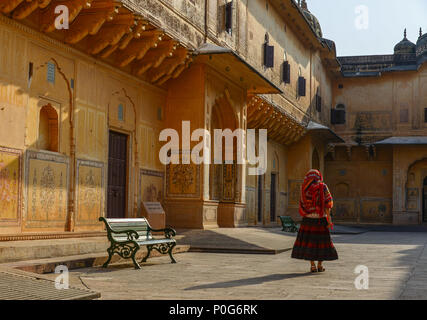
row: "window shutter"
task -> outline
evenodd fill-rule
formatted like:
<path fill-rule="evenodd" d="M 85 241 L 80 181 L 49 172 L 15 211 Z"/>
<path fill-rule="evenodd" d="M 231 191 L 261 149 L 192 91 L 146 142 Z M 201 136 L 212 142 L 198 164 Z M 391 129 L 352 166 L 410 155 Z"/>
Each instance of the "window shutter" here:
<path fill-rule="evenodd" d="M 346 119 L 346 114 L 345 110 L 340 110 L 338 111 L 339 113 L 339 124 L 345 124 L 346 120 L 345 117 Z"/>
<path fill-rule="evenodd" d="M 345 110 L 341 110 L 333 109 L 331 111 L 331 123 L 334 124 L 345 124 L 346 122 L 346 114 Z"/>
<path fill-rule="evenodd" d="M 319 112 L 323 111 L 322 110 L 322 99 L 320 95 L 316 94 L 316 110 Z"/>
<path fill-rule="evenodd" d="M 229 1 L 231 2 L 226 3 L 225 8 L 225 28 L 227 33 L 231 34 L 232 32 L 232 27 L 233 9 L 232 11 L 233 5 L 233 1 Z"/>
<path fill-rule="evenodd" d="M 274 46 L 271 46 L 267 44 L 269 43 L 265 43 L 264 46 L 264 63 L 265 67 L 270 68 L 274 67 Z"/>
<path fill-rule="evenodd" d="M 337 124 L 337 116 L 336 118 L 337 113 L 335 112 L 338 110 L 332 109 L 331 112 L 331 124 Z"/>
<path fill-rule="evenodd" d="M 290 82 L 290 65 L 288 61 L 284 61 L 283 66 L 283 82 L 287 84 L 291 83 Z"/>
<path fill-rule="evenodd" d="M 299 96 L 306 96 L 306 80 L 305 78 L 300 76 L 298 82 L 298 90 Z"/>

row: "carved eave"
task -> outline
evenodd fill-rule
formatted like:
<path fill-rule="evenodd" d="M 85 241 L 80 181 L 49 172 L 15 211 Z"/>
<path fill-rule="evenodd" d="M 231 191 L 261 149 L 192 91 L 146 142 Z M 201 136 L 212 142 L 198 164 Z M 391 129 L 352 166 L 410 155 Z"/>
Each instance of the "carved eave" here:
<path fill-rule="evenodd" d="M 300 40 L 308 47 L 314 49 L 321 49 L 322 45 L 317 36 L 315 32 L 305 17 L 298 5 L 294 0 L 271 0 L 273 5 L 282 17 L 287 24 L 291 29 L 298 34 Z"/>
<path fill-rule="evenodd" d="M 248 94 L 274 94 L 283 93 L 283 91 L 263 75 L 235 52 L 231 49 L 222 47 L 209 43 L 205 43 L 194 52 L 195 58 L 195 63 L 207 65 L 231 80 L 246 90 Z"/>
<path fill-rule="evenodd" d="M 0 5 L 1 13 L 53 38 L 106 62 L 131 74 L 157 85 L 162 85 L 168 80 L 177 77 L 188 67 L 192 60 L 192 56 L 187 48 L 147 18 L 143 17 L 136 12 L 122 6 L 121 1 L 107 0 L 1 0 Z M 69 29 L 56 30 L 55 21 L 59 14 L 55 14 L 55 8 L 60 5 L 65 5 L 69 10 Z"/>
<path fill-rule="evenodd" d="M 337 76 L 341 75 L 341 65 L 338 59 L 337 58 L 335 44 L 332 40 L 322 39 L 322 48 L 320 51 L 320 56 L 322 60 L 322 62 L 325 67 L 333 76 Z"/>
<path fill-rule="evenodd" d="M 248 129 L 267 129 L 268 138 L 277 142 L 288 146 L 297 141 L 305 135 L 306 131 L 305 127 L 281 108 L 266 100 L 262 97 L 256 95 L 248 97 Z"/>

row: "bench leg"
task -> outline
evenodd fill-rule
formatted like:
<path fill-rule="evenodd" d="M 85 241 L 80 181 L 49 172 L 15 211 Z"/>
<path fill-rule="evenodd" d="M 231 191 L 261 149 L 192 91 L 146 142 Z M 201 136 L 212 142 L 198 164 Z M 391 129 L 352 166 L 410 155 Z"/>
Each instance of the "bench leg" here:
<path fill-rule="evenodd" d="M 135 269 L 141 269 L 140 265 L 138 263 L 135 258 L 135 256 L 138 250 L 134 250 L 132 254 L 131 258 L 135 266 Z"/>
<path fill-rule="evenodd" d="M 176 243 L 173 243 L 170 248 L 168 252 L 169 255 L 173 264 L 176 263 L 177 263 L 172 254 L 172 252 L 174 248 L 176 245 Z"/>
<path fill-rule="evenodd" d="M 107 261 L 103 264 L 103 268 L 107 268 L 109 263 L 110 263 L 111 259 L 113 255 L 113 253 L 110 247 L 109 249 L 108 247 L 107 251 L 109 255 Z"/>
<path fill-rule="evenodd" d="M 150 255 L 153 248 L 152 246 L 147 246 L 147 253 L 145 257 L 140 261 L 142 262 L 146 262 Z"/>

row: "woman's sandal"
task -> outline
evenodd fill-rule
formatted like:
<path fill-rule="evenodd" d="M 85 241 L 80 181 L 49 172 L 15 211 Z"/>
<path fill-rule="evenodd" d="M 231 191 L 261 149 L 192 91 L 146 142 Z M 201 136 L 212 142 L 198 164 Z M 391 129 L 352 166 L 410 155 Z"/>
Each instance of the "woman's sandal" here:
<path fill-rule="evenodd" d="M 322 266 L 321 266 L 317 268 L 317 272 L 324 272 L 327 270 Z"/>
<path fill-rule="evenodd" d="M 318 272 L 318 268 L 315 266 L 311 266 L 311 273 L 315 273 Z"/>

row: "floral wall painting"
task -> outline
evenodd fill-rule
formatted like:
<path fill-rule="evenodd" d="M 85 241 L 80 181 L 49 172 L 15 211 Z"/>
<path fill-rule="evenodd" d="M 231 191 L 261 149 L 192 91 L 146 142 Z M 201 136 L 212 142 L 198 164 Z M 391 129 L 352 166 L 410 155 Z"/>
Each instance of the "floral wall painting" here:
<path fill-rule="evenodd" d="M 20 172 L 20 152 L 3 148 L 0 148 L 0 221 L 18 221 L 19 217 Z"/>
<path fill-rule="evenodd" d="M 86 224 L 98 224 L 98 218 L 102 215 L 104 198 L 103 195 L 104 190 L 103 185 L 104 176 L 103 175 L 103 163 L 88 161 L 78 160 L 77 192 L 77 218 L 76 223 L 77 225 Z"/>
<path fill-rule="evenodd" d="M 26 182 L 27 188 L 25 228 L 46 228 L 53 227 L 64 228 L 67 220 L 68 204 L 68 173 L 69 167 L 68 158 L 60 156 L 47 154 L 40 152 L 27 151 Z"/>
<path fill-rule="evenodd" d="M 189 197 L 198 198 L 200 195 L 200 166 L 193 164 L 171 164 L 166 167 L 166 177 L 167 175 L 166 184 L 166 191 L 168 197 Z"/>

